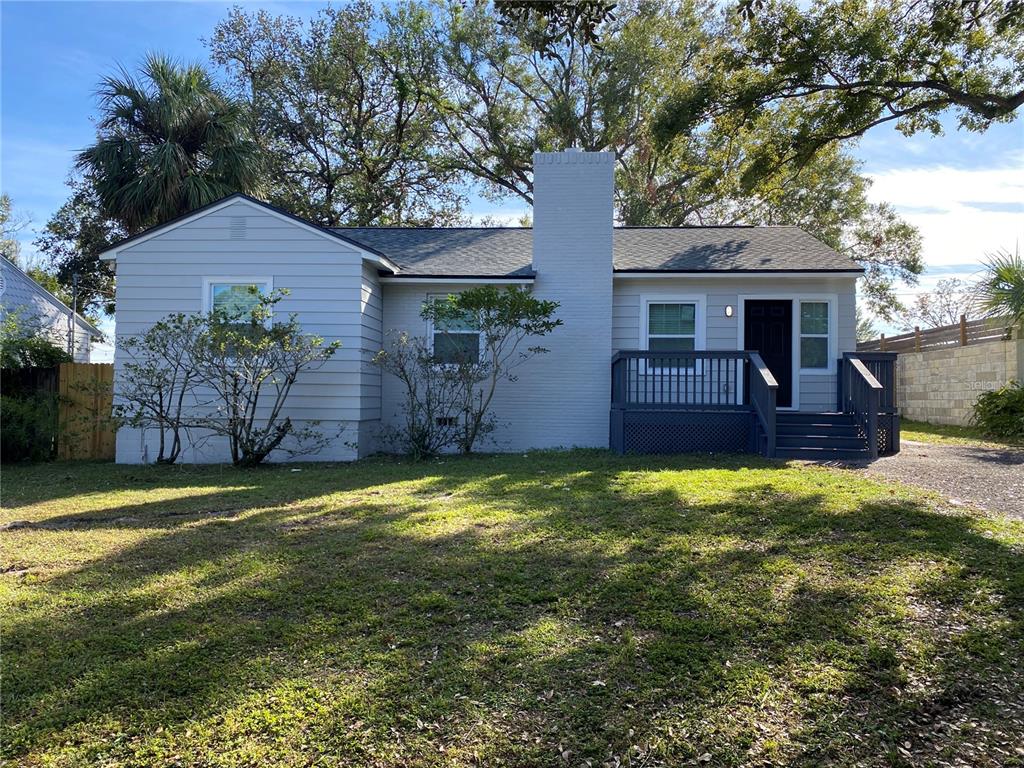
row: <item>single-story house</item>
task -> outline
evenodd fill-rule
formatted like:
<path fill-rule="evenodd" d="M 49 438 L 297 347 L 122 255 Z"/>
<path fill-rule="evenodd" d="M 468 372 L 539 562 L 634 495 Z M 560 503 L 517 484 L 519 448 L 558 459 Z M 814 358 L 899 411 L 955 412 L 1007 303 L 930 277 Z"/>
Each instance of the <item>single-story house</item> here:
<path fill-rule="evenodd" d="M 103 335 L 96 327 L 70 308 L 38 283 L 7 258 L 0 258 L 0 318 L 9 315 L 16 315 L 23 326 L 45 335 L 57 346 L 70 354 L 75 362 L 84 363 L 90 362 L 92 344 L 102 339 Z"/>
<path fill-rule="evenodd" d="M 236 194 L 119 243 L 102 256 L 116 264 L 116 338 L 138 334 L 167 313 L 206 311 L 242 288 L 290 289 L 279 310 L 296 314 L 309 331 L 342 343 L 341 351 L 321 369 L 304 374 L 287 405 L 293 421 L 319 421 L 323 430 L 345 430 L 317 460 L 349 460 L 381 450 L 381 427 L 396 421 L 402 400 L 399 384 L 370 363 L 392 330 L 432 338 L 434 331 L 419 313 L 425 299 L 482 284 L 528 286 L 537 297 L 558 301 L 561 326 L 542 341 L 549 352 L 531 359 L 498 391 L 493 408 L 499 425 L 489 449 L 499 451 L 568 447 L 609 447 L 621 451 L 756 450 L 771 456 L 870 456 L 891 448 L 892 411 L 885 406 L 887 360 L 855 360 L 855 284 L 863 269 L 798 227 L 616 227 L 613 223 L 613 154 L 571 150 L 535 154 L 533 228 L 323 228 L 247 196 Z M 127 428 L 118 432 L 117 461 L 136 462 L 153 455 L 152 437 Z M 226 446 L 205 441 L 185 451 L 184 460 L 224 461 Z M 114 367 L 124 363 L 119 344 Z"/>

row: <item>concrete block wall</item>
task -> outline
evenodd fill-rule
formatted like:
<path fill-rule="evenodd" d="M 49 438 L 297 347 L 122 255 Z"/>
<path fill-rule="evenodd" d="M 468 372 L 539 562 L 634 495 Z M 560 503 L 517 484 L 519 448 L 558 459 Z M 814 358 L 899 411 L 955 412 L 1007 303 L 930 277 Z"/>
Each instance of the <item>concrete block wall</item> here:
<path fill-rule="evenodd" d="M 983 392 L 1000 388 L 1012 379 L 1024 380 L 1024 340 L 1016 339 L 1004 341 L 993 341 L 958 347 L 928 350 L 917 353 L 900 353 L 897 360 L 898 406 L 903 417 L 932 423 L 965 426 L 969 424 L 977 397 Z"/>

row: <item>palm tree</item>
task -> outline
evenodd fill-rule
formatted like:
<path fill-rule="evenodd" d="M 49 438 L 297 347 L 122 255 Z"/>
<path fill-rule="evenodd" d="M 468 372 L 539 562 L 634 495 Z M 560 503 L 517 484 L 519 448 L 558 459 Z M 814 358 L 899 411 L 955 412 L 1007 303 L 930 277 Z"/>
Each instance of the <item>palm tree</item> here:
<path fill-rule="evenodd" d="M 986 273 L 979 285 L 978 290 L 982 307 L 990 315 L 1008 315 L 1014 323 L 1024 322 L 1024 260 L 1018 247 L 1015 254 L 1003 249 L 989 255 L 985 263 Z"/>
<path fill-rule="evenodd" d="M 244 105 L 219 91 L 200 64 L 180 65 L 166 56 L 149 55 L 138 79 L 122 69 L 118 75 L 104 78 L 97 93 L 102 111 L 96 143 L 79 154 L 76 165 L 91 178 L 107 215 L 123 224 L 130 233 L 170 219 L 236 191 L 253 192 L 259 180 L 259 149 L 249 136 Z"/>

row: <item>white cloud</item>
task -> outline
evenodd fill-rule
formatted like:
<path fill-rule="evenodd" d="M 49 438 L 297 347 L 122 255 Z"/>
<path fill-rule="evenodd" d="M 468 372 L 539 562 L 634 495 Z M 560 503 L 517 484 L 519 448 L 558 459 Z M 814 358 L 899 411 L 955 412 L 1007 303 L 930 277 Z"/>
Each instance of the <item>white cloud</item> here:
<path fill-rule="evenodd" d="M 951 266 L 980 264 L 986 253 L 1002 248 L 1012 249 L 1019 243 L 1024 246 L 1024 153 L 1012 153 L 1003 168 L 968 170 L 940 166 L 894 169 L 868 174 L 874 182 L 869 191 L 869 198 L 875 202 L 888 202 L 896 206 L 905 218 L 920 229 L 923 239 L 925 261 L 931 273 L 949 272 Z"/>

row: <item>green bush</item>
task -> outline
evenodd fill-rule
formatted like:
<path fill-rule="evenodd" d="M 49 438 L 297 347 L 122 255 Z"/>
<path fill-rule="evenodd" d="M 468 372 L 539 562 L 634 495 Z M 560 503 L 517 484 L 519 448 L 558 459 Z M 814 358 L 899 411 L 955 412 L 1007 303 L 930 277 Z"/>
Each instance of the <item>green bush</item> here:
<path fill-rule="evenodd" d="M 986 392 L 979 396 L 974 406 L 973 422 L 989 436 L 1008 440 L 1024 441 L 1024 388 L 1017 381 L 1011 381 L 1005 386 L 997 390 Z"/>
<path fill-rule="evenodd" d="M 56 393 L 36 393 L 18 396 L 0 395 L 0 458 L 3 462 L 28 461 L 49 461 L 55 457 L 58 414 L 58 401 Z"/>
<path fill-rule="evenodd" d="M 37 320 L 28 321 L 17 313 L 7 313 L 3 318 L 0 328 L 0 367 L 14 369 L 26 367 L 53 367 L 62 363 L 72 361 L 72 357 L 52 341 L 38 326 Z"/>

